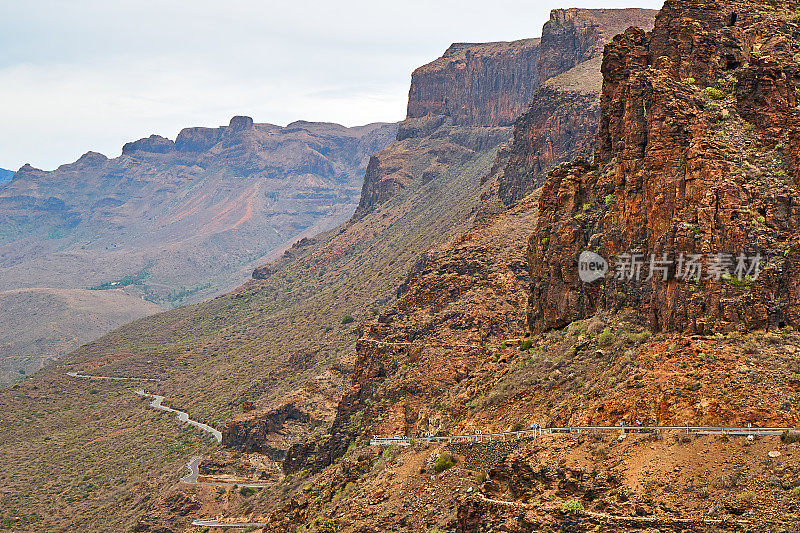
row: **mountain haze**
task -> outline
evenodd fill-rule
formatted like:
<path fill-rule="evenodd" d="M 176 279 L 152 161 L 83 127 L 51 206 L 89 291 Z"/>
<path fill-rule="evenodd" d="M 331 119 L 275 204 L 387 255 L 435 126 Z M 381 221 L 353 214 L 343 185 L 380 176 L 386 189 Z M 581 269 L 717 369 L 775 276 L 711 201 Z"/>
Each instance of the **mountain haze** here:
<path fill-rule="evenodd" d="M 276 254 L 302 236 L 330 229 L 348 218 L 355 207 L 369 155 L 387 145 L 395 137 L 396 125 L 376 124 L 352 128 L 332 124 L 297 121 L 285 127 L 255 123 L 248 117 L 234 117 L 227 127 L 183 129 L 174 141 L 155 135 L 124 145 L 121 156 L 111 159 L 90 151 L 75 162 L 48 173 L 25 165 L 16 174 L 16 178 L 0 192 L 0 290 L 30 287 L 81 288 L 119 288 L 165 306 L 197 301 L 243 282 L 254 265 Z"/>
<path fill-rule="evenodd" d="M 13 176 L 14 172 L 12 171 L 7 170 L 3 169 L 0 169 L 0 185 L 2 185 L 10 181 Z"/>

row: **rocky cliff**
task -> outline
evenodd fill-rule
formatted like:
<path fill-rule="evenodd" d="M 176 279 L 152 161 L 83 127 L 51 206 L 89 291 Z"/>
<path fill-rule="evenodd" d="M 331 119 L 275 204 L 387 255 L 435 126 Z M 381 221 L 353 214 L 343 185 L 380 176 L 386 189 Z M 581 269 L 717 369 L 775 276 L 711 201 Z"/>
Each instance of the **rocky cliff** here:
<path fill-rule="evenodd" d="M 539 39 L 526 39 L 512 42 L 478 43 L 457 43 L 450 46 L 440 58 L 413 71 L 409 94 L 407 118 L 412 119 L 433 116 L 448 116 L 456 126 L 510 126 L 527 107 L 538 86 L 538 71 Z"/>
<path fill-rule="evenodd" d="M 366 172 L 360 201 L 355 216 L 356 220 L 388 201 L 402 189 L 412 186 L 423 187 L 453 164 L 470 159 L 475 154 L 497 147 L 509 138 L 513 122 L 527 107 L 538 86 L 537 61 L 539 46 L 538 38 L 511 42 L 454 44 L 438 59 L 413 71 L 409 94 L 407 119 L 400 124 L 396 142 L 370 159 Z"/>
<path fill-rule="evenodd" d="M 539 186 L 546 173 L 558 163 L 592 152 L 599 108 L 596 102 L 601 83 L 598 60 L 604 44 L 617 33 L 634 24 L 650 30 L 656 11 L 638 9 L 606 10 L 569 9 L 553 11 L 540 39 L 478 44 L 457 43 L 452 45 L 442 57 L 414 71 L 409 96 L 407 119 L 398 128 L 398 143 L 370 159 L 356 218 L 389 200 L 397 191 L 414 183 L 424 185 L 445 166 L 472 152 L 500 145 L 511 136 L 511 127 L 520 116 L 525 115 L 515 127 L 515 139 L 511 149 L 500 156 L 495 170 L 502 170 L 511 158 L 515 161 L 509 168 L 524 169 L 499 178 L 495 190 L 483 200 L 483 212 L 496 212 L 511 205 Z M 420 151 L 419 143 L 432 136 L 448 137 L 447 152 L 430 153 L 428 167 L 407 164 L 408 154 Z M 498 198 L 501 206 L 489 208 Z M 538 64 L 540 53 L 546 63 Z"/>
<path fill-rule="evenodd" d="M 543 27 L 538 69 L 540 86 L 547 80 L 565 72 L 584 62 L 602 55 L 605 44 L 611 41 L 615 35 L 622 33 L 631 26 L 639 27 L 647 31 L 652 28 L 656 11 L 652 10 L 631 8 L 627 9 L 588 9 L 572 8 L 570 9 L 554 9 L 549 20 Z"/>
<path fill-rule="evenodd" d="M 590 157 L 594 149 L 600 111 L 599 98 L 602 86 L 601 61 L 604 45 L 616 35 L 633 26 L 647 30 L 652 29 L 657 11 L 637 9 L 601 10 L 581 9 L 552 10 L 550 19 L 543 28 L 538 69 L 540 86 L 526 111 L 515 123 L 513 141 L 500 155 L 495 166 L 496 186 L 483 200 L 484 213 L 496 212 L 514 204 L 542 185 L 548 172 L 560 163 L 570 161 L 578 157 Z"/>
<path fill-rule="evenodd" d="M 746 2 L 726 4 L 668 0 L 650 33 L 632 28 L 605 48 L 600 123 L 594 162 L 579 161 L 555 170 L 545 183 L 540 202 L 541 216 L 528 248 L 533 285 L 529 321 L 535 329 L 559 327 L 599 310 L 632 307 L 653 330 L 673 330 L 700 333 L 798 325 L 798 233 L 800 218 L 797 173 L 798 149 L 795 131 L 798 38 L 795 24 L 787 12 Z M 604 279 L 584 284 L 578 276 L 578 257 L 582 250 L 591 250 L 613 262 Z M 626 266 L 626 254 L 632 254 L 631 269 Z"/>

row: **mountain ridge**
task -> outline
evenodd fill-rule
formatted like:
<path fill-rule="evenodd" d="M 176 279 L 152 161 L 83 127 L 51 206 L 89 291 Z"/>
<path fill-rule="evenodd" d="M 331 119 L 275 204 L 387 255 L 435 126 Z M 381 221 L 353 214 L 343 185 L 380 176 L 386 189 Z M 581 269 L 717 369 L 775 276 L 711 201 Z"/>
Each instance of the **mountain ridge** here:
<path fill-rule="evenodd" d="M 43 285 L 87 288 L 118 281 L 127 276 L 140 276 L 142 281 L 125 289 L 166 306 L 203 299 L 244 280 L 255 262 L 303 235 L 329 229 L 347 218 L 354 209 L 368 155 L 385 146 L 394 136 L 396 125 L 379 123 L 352 128 L 331 124 L 296 122 L 285 128 L 268 124 L 255 124 L 250 117 L 234 117 L 228 126 L 216 128 L 185 128 L 174 141 L 155 135 L 125 144 L 119 157 L 112 159 L 93 151 L 49 173 L 25 164 L 0 194 L 0 288 Z"/>

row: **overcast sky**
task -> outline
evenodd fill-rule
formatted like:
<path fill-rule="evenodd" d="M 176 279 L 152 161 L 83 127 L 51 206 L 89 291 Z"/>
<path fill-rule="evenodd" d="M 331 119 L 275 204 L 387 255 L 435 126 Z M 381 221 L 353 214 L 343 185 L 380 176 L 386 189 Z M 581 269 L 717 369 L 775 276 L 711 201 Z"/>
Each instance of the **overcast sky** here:
<path fill-rule="evenodd" d="M 626 7 L 661 8 L 662 0 L 574 1 L 462 0 L 455 1 L 409 0 L 386 2 L 371 0 L 304 1 L 248 0 L 0 0 L 0 167 L 15 170 L 27 162 L 46 170 L 74 160 L 90 149 L 117 157 L 123 143 L 156 133 L 173 139 L 183 126 L 222 126 L 235 114 L 251 115 L 256 121 L 284 125 L 297 119 L 338 122 L 347 125 L 403 120 L 411 71 L 437 57 L 453 42 L 479 42 L 538 37 L 551 9 L 561 7 Z"/>

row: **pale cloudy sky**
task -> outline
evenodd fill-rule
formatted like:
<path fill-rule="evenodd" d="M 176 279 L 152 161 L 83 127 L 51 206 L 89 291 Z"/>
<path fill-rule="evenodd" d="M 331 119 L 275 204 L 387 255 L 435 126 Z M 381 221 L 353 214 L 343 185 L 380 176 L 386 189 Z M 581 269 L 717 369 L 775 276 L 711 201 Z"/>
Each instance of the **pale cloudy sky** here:
<path fill-rule="evenodd" d="M 539 36 L 551 9 L 561 7 L 624 7 L 661 8 L 662 0 L 595 1 L 515 0 L 409 0 L 389 2 L 359 0 L 317 1 L 295 0 L 0 0 L 0 167 L 15 170 L 27 162 L 46 170 L 74 160 L 90 149 L 117 157 L 123 143 L 156 133 L 173 139 L 183 126 L 222 126 L 235 114 L 251 115 L 256 121 L 284 124 L 298 119 L 336 122 L 348 125 L 404 119 L 410 75 L 414 68 L 437 58 L 451 42 L 483 42 Z"/>

